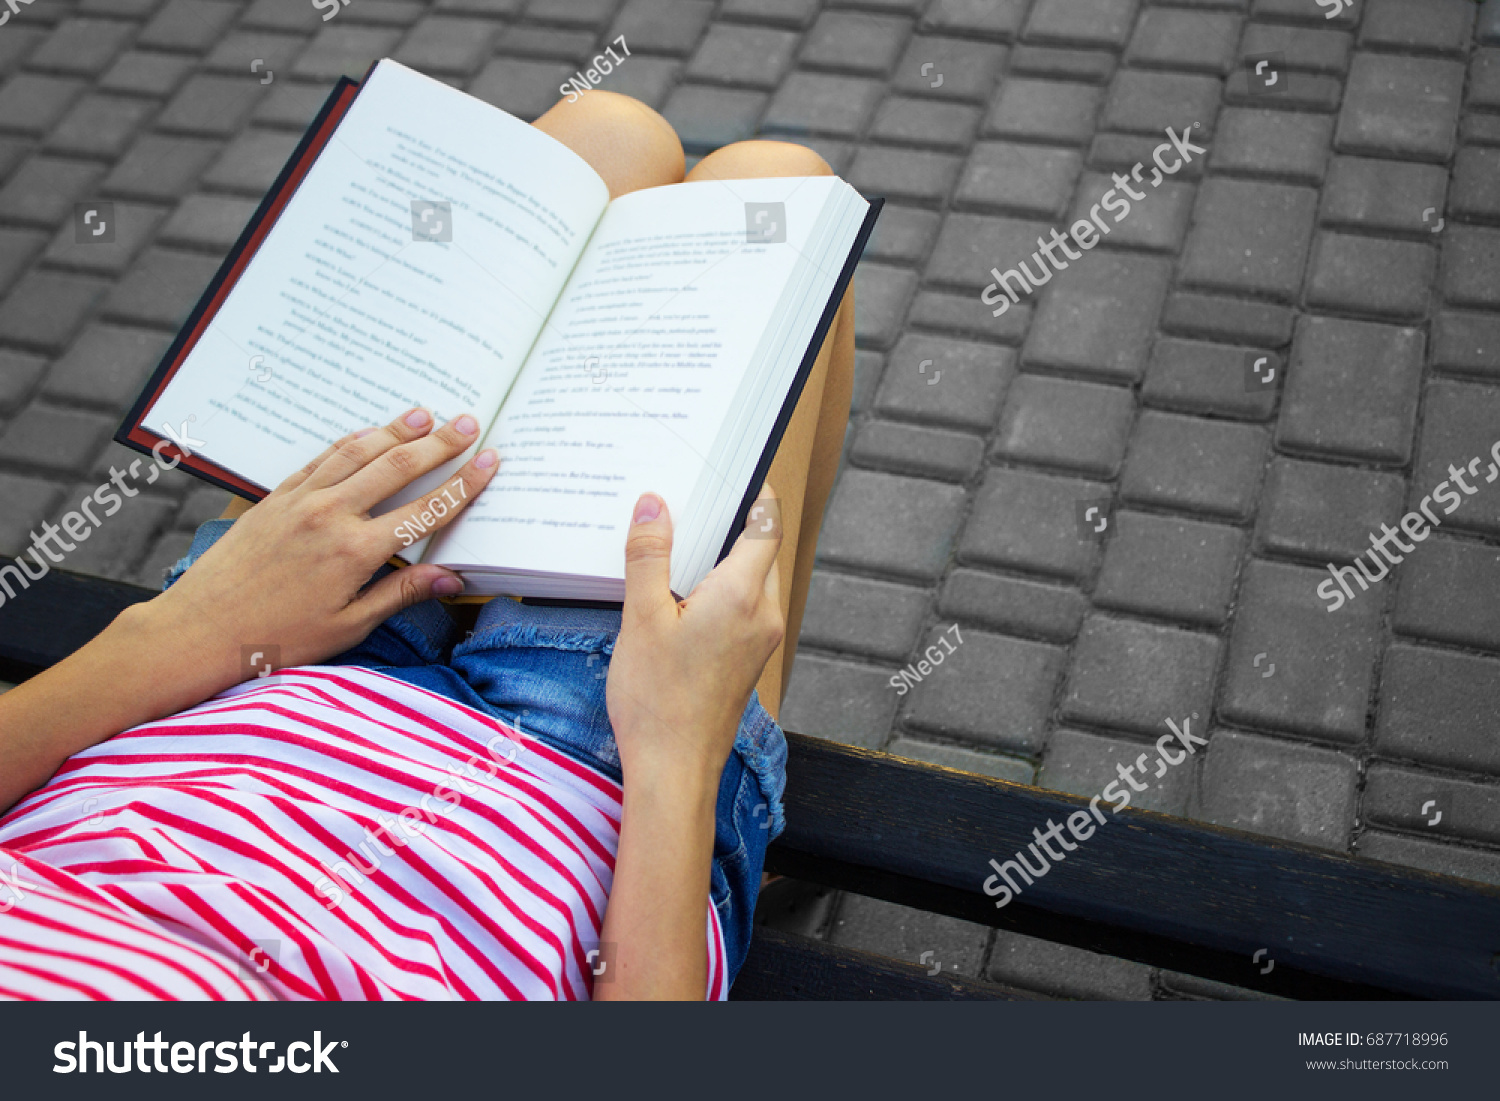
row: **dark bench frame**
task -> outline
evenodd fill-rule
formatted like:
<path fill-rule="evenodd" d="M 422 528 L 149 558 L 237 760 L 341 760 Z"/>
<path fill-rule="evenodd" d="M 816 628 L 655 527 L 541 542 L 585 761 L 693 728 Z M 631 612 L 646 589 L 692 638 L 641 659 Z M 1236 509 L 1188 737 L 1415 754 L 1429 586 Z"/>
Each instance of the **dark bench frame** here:
<path fill-rule="evenodd" d="M 1087 806 L 1086 800 L 791 734 L 786 803 L 788 829 L 769 850 L 767 871 L 1272 994 L 1297 998 L 1500 998 L 1500 890 L 1476 883 L 1353 858 L 1143 811 L 1125 810 L 1002 910 L 981 890 L 990 858 L 1004 860 L 1032 839 L 1032 830 Z M 733 991 L 737 999 L 1008 998 L 1031 996 L 980 980 L 929 974 L 921 966 L 762 929 Z M 50 666 L 85 643 L 126 606 L 154 595 L 137 586 L 54 571 L 0 607 L 0 678 L 17 682 Z M 1254 954 L 1264 947 L 1275 966 L 1266 974 Z"/>

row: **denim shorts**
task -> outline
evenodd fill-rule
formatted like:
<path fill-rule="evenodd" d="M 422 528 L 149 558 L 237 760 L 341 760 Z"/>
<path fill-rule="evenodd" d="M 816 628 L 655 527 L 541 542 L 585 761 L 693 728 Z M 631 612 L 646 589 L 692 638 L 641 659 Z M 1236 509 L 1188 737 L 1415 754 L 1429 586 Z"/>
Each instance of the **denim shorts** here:
<path fill-rule="evenodd" d="M 364 642 L 325 663 L 367 667 L 440 694 L 518 727 L 618 782 L 622 780 L 619 755 L 605 706 L 605 679 L 622 620 L 619 610 L 527 605 L 499 597 L 482 606 L 473 635 L 463 638 L 446 608 L 435 599 L 413 606 L 385 621 Z M 741 717 L 733 750 L 723 772 L 718 796 L 711 895 L 724 935 L 732 982 L 748 952 L 766 847 L 784 828 L 782 803 L 787 749 L 783 733 L 753 693 Z M 210 520 L 198 529 L 188 554 L 166 573 L 165 589 L 230 528 L 232 520 Z"/>

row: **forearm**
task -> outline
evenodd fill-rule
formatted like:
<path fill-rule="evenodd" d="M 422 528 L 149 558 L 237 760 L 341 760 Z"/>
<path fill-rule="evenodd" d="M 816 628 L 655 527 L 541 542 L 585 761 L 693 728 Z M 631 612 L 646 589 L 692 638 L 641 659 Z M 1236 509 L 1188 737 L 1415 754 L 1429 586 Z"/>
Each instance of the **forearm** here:
<path fill-rule="evenodd" d="M 65 660 L 0 697 L 0 814 L 48 780 L 67 758 L 126 729 L 190 707 L 235 682 L 236 670 L 223 662 L 210 660 L 203 647 L 177 629 L 168 629 L 157 605 L 159 599 L 127 609 L 101 634 Z"/>
<path fill-rule="evenodd" d="M 718 777 L 701 769 L 627 771 L 621 829 L 613 882 L 601 938 L 614 951 L 605 957 L 609 969 L 594 980 L 595 1000 L 656 999 L 703 1000 L 707 986 L 707 907 L 709 903 Z"/>

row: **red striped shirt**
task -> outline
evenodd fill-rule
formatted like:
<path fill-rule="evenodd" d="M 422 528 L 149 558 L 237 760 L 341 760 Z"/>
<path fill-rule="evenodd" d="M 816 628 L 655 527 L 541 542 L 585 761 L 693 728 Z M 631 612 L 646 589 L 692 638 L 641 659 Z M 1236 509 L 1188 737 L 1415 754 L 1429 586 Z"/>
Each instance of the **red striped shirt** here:
<path fill-rule="evenodd" d="M 609 980 L 610 951 L 598 941 L 612 878 L 621 811 L 621 786 L 521 731 L 446 698 L 368 669 L 306 666 L 247 683 L 177 716 L 133 729 L 69 759 L 52 780 L 0 819 L 0 998 L 589 998 L 594 982 Z M 727 996 L 725 954 L 715 909 L 707 905 L 709 997 Z"/>

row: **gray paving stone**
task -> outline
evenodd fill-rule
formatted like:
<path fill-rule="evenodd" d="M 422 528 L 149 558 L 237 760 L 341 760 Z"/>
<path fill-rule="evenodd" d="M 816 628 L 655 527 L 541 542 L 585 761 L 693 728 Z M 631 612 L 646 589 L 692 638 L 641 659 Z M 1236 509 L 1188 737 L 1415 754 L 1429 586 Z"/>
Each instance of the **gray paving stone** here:
<path fill-rule="evenodd" d="M 202 61 L 203 70 L 239 74 L 256 73 L 255 82 L 261 82 L 269 71 L 273 86 L 280 71 L 283 78 L 307 41 L 305 36 L 258 30 L 233 30 L 219 41 Z"/>
<path fill-rule="evenodd" d="M 1387 649 L 1382 665 L 1374 746 L 1380 754 L 1436 766 L 1500 775 L 1500 742 L 1492 734 L 1494 716 L 1500 712 L 1500 660 L 1396 641 Z"/>
<path fill-rule="evenodd" d="M 610 41 L 623 34 L 632 51 L 686 54 L 696 45 L 711 17 L 715 5 L 709 0 L 627 0 L 607 34 Z"/>
<path fill-rule="evenodd" d="M 1400 570 L 1400 584 L 1393 623 L 1397 633 L 1488 650 L 1500 650 L 1500 551 L 1483 544 L 1461 541 L 1438 534 L 1429 537 L 1418 555 L 1412 555 Z"/>
<path fill-rule="evenodd" d="M 205 185 L 260 198 L 272 186 L 294 151 L 300 138 L 300 133 L 252 128 L 244 131 L 228 145 L 201 179 Z"/>
<path fill-rule="evenodd" d="M 1212 137 L 1220 100 L 1221 83 L 1218 79 L 1207 76 L 1125 69 L 1116 73 L 1111 83 L 1104 108 L 1103 125 L 1116 130 L 1164 136 L 1167 128 L 1171 127 L 1180 133 L 1197 123 L 1192 135 L 1200 145 Z"/>
<path fill-rule="evenodd" d="M 981 142 L 975 146 L 966 164 L 954 200 L 961 206 L 1056 219 L 1063 215 L 1081 167 L 1081 156 L 1073 150 L 1004 142 Z M 905 153 L 909 159 L 917 154 Z"/>
<path fill-rule="evenodd" d="M 1332 581 L 1327 570 L 1254 560 L 1244 570 L 1237 602 L 1219 713 L 1227 721 L 1349 744 L 1362 740 L 1381 637 L 1381 616 L 1388 590 L 1378 585 L 1335 607 L 1316 591 Z"/>
<path fill-rule="evenodd" d="M 1400 464 L 1410 457 L 1425 340 L 1420 330 L 1341 319 L 1303 316 L 1297 326 L 1277 434 L 1278 447 Z"/>
<path fill-rule="evenodd" d="M 101 73 L 124 47 L 134 29 L 130 22 L 85 17 L 67 19 L 57 25 L 31 53 L 27 60 L 28 68 L 86 76 L 93 76 Z"/>
<path fill-rule="evenodd" d="M 37 154 L 29 158 L 20 166 L 0 193 L 0 219 L 50 228 L 72 218 L 74 202 L 83 200 L 96 186 L 102 171 L 99 165 Z"/>
<path fill-rule="evenodd" d="M 858 465 L 887 472 L 961 483 L 967 481 L 982 466 L 985 442 L 979 437 L 968 433 L 937 429 L 872 418 L 858 430 L 850 455 L 851 460 Z"/>
<path fill-rule="evenodd" d="M 796 658 L 780 715 L 780 724 L 786 730 L 866 748 L 880 748 L 888 737 L 898 697 L 889 683 L 890 669 L 858 664 L 808 652 L 800 652 Z"/>
<path fill-rule="evenodd" d="M 1406 489 L 1405 479 L 1399 475 L 1330 464 L 1306 462 L 1277 455 L 1269 467 L 1259 513 L 1259 547 L 1275 553 L 1309 560 L 1319 564 L 1329 562 L 1346 563 L 1369 550 L 1369 534 L 1380 532 L 1382 523 L 1395 524 L 1400 520 Z"/>
<path fill-rule="evenodd" d="M 1157 258 L 1098 251 L 1056 276 L 1042 301 L 1023 352 L 1023 364 L 1092 373 L 1122 381 L 1138 379 L 1145 368 L 1152 333 L 1165 298 L 1171 263 Z"/>
<path fill-rule="evenodd" d="M 52 129 L 86 88 L 86 83 L 78 79 L 23 72 L 13 76 L 0 87 L 0 101 L 7 105 L 0 119 L 0 129 L 41 136 Z"/>
<path fill-rule="evenodd" d="M 934 581 L 948 563 L 965 496 L 960 488 L 935 482 L 849 469 L 840 478 L 827 511 L 819 544 L 820 558 L 828 563 L 870 570 L 917 581 Z"/>
<path fill-rule="evenodd" d="M 346 19 L 325 24 L 291 68 L 291 75 L 306 79 L 333 81 L 344 75 L 359 81 L 372 63 L 392 54 L 402 37 L 402 32 L 398 29 L 354 25 Z"/>
<path fill-rule="evenodd" d="M 1492 379 L 1500 370 L 1500 319 L 1492 315 L 1445 310 L 1437 313 L 1432 325 L 1432 365 L 1437 369 Z"/>
<path fill-rule="evenodd" d="M 232 0 L 168 0 L 146 25 L 136 40 L 138 45 L 158 49 L 202 52 L 215 42 L 237 15 L 240 5 Z"/>
<path fill-rule="evenodd" d="M 1422 50 L 1460 57 L 1466 54 L 1474 21 L 1474 5 L 1463 0 L 1428 0 L 1418 6 L 1396 0 L 1370 0 L 1360 30 L 1359 44 L 1362 49 L 1371 47 L 1398 50 Z"/>
<path fill-rule="evenodd" d="M 1077 81 L 1100 85 L 1106 84 L 1117 69 L 1117 59 L 1115 53 L 1102 49 L 1072 49 L 1023 43 L 1015 47 L 1010 56 L 1008 70 L 1010 76 L 1066 81 Z"/>
<path fill-rule="evenodd" d="M 880 140 L 950 149 L 967 147 L 971 142 L 980 114 L 979 108 L 966 104 L 909 97 L 890 96 L 883 101 L 870 128 L 870 136 Z"/>
<path fill-rule="evenodd" d="M 403 39 L 393 58 L 422 72 L 468 74 L 478 69 L 488 57 L 491 46 L 500 27 L 492 21 L 480 18 L 451 17 L 434 14 L 423 19 L 413 26 Z"/>
<path fill-rule="evenodd" d="M 1292 182 L 1316 186 L 1322 182 L 1333 130 L 1333 122 L 1328 116 L 1281 111 L 1232 107 L 1224 110 L 1219 121 L 1219 129 L 1210 154 L 1209 166 L 1217 171 L 1283 178 Z"/>
<path fill-rule="evenodd" d="M 1454 166 L 1454 182 L 1449 208 L 1453 215 L 1477 221 L 1495 222 L 1500 219 L 1500 149 L 1487 149 L 1468 147 L 1459 150 Z"/>
<path fill-rule="evenodd" d="M 851 415 L 855 416 L 867 410 L 884 367 L 885 356 L 879 353 L 857 348 L 855 354 L 854 381 L 851 405 Z"/>
<path fill-rule="evenodd" d="M 0 461 L 20 466 L 38 467 L 57 472 L 77 472 L 90 460 L 114 431 L 114 418 L 96 413 L 60 408 L 34 403 L 10 422 L 0 437 Z"/>
<path fill-rule="evenodd" d="M 0 228 L 0 294 L 4 293 L 25 270 L 48 239 L 45 233 L 37 230 Z"/>
<path fill-rule="evenodd" d="M 1019 32 L 1028 5 L 1026 0 L 936 0 L 928 5 L 922 17 L 920 28 L 925 31 L 941 31 L 965 33 L 977 37 L 994 37 L 1010 40 Z"/>
<path fill-rule="evenodd" d="M 170 340 L 166 334 L 96 323 L 86 328 L 50 369 L 42 392 L 53 400 L 75 406 L 103 406 L 113 411 L 121 410 L 133 401 L 168 347 Z"/>
<path fill-rule="evenodd" d="M 190 534 L 206 521 L 220 517 L 232 498 L 230 494 L 214 486 L 200 483 L 188 492 L 173 522 L 174 528 Z"/>
<path fill-rule="evenodd" d="M 940 595 L 938 607 L 939 615 L 955 622 L 972 623 L 1008 635 L 1064 643 L 1075 638 L 1089 603 L 1080 592 L 1070 587 L 960 567 L 949 574 Z"/>
<path fill-rule="evenodd" d="M 737 89 L 715 88 L 697 85 L 681 85 L 672 92 L 661 112 L 676 130 L 686 151 L 705 154 L 724 145 L 749 138 L 755 132 L 757 120 L 765 109 L 766 97 L 763 93 Z M 800 130 L 794 135 L 800 139 L 805 131 Z"/>
<path fill-rule="evenodd" d="M 140 495 L 125 501 L 122 509 L 112 517 L 101 517 L 101 522 L 67 554 L 66 568 L 80 573 L 123 579 L 133 575 L 135 564 L 142 559 L 177 509 L 176 501 L 144 491 Z M 93 494 L 96 484 L 78 483 L 71 488 L 54 511 L 52 522 L 57 523 L 82 500 Z"/>
<path fill-rule="evenodd" d="M 1466 305 L 1494 308 L 1500 304 L 1500 230 L 1464 225 L 1452 225 L 1444 231 L 1441 267 L 1441 289 L 1447 304 Z"/>
<path fill-rule="evenodd" d="M 1074 649 L 1061 715 L 1067 721 L 1106 726 L 1153 736 L 1169 734 L 1166 719 L 1171 718 L 1180 725 L 1189 718 L 1200 737 L 1209 712 L 1221 643 L 1213 635 L 1145 622 L 1095 614 L 1085 620 Z"/>
<path fill-rule="evenodd" d="M 1333 29 L 1320 29 L 1259 22 L 1252 22 L 1246 25 L 1241 41 L 1239 57 L 1244 62 L 1273 56 L 1282 59 L 1289 70 L 1300 70 L 1341 76 L 1347 69 L 1354 36 L 1344 31 Z"/>
<path fill-rule="evenodd" d="M 619 0 L 528 0 L 525 13 L 528 18 L 552 21 L 585 28 L 602 29 L 614 13 Z"/>
<path fill-rule="evenodd" d="M 1500 886 L 1500 853 L 1373 831 L 1366 831 L 1359 837 L 1357 855 L 1364 858 Z"/>
<path fill-rule="evenodd" d="M 1500 49 L 1479 49 L 1474 51 L 1469 68 L 1467 105 L 1471 107 L 1500 107 Z"/>
<path fill-rule="evenodd" d="M 1182 760 L 1177 767 L 1165 768 L 1158 778 L 1150 768 L 1151 762 L 1160 760 L 1155 749 L 1146 743 L 1064 728 L 1056 730 L 1050 735 L 1038 778 L 1038 786 L 1090 798 L 1100 794 L 1112 783 L 1119 784 L 1121 790 L 1130 790 L 1130 807 L 1179 816 L 1186 815 L 1197 765 L 1192 757 Z M 1130 769 L 1146 787 L 1144 791 L 1135 791 L 1118 771 L 1120 766 Z M 1139 766 L 1142 753 L 1146 755 L 1145 772 Z"/>
<path fill-rule="evenodd" d="M 687 68 L 689 78 L 705 82 L 752 86 L 767 89 L 776 87 L 790 68 L 800 40 L 798 33 L 778 29 L 730 24 L 716 23 L 709 28 Z"/>
<path fill-rule="evenodd" d="M 573 67 L 563 62 L 499 58 L 489 62 L 466 88 L 469 93 L 522 119 L 533 120 L 548 109 L 559 97 L 557 88 L 573 74 Z"/>
<path fill-rule="evenodd" d="M 961 642 L 955 644 L 945 624 L 929 631 L 924 648 L 906 669 L 922 659 L 930 663 L 930 671 L 922 674 L 920 665 L 915 665 L 921 679 L 911 688 L 903 715 L 909 727 L 1026 755 L 1035 755 L 1040 751 L 1055 690 L 1066 663 L 1066 652 L 1060 647 L 973 630 L 958 632 Z M 949 655 L 940 640 L 946 638 L 954 650 Z"/>
<path fill-rule="evenodd" d="M 634 97 L 659 111 L 677 82 L 682 66 L 680 60 L 631 55 L 629 65 L 620 65 L 604 78 L 600 85 L 603 89 Z"/>
<path fill-rule="evenodd" d="M 1093 135 L 1101 97 L 1100 89 L 1089 84 L 1024 78 L 1012 76 L 1003 81 L 984 121 L 984 134 L 1075 144 L 1086 143 Z"/>
<path fill-rule="evenodd" d="M 1442 164 L 1451 158 L 1464 79 L 1464 66 L 1450 61 L 1359 52 L 1351 67 L 1336 136 L 1336 148 L 1341 152 L 1397 156 Z"/>
<path fill-rule="evenodd" d="M 1218 344 L 1172 337 L 1161 337 L 1155 343 L 1141 392 L 1144 400 L 1150 406 L 1175 411 L 1206 414 L 1264 421 L 1272 415 L 1279 385 L 1249 389 L 1245 365 L 1264 356 L 1268 361 L 1267 368 L 1284 377 L 1285 370 L 1282 358 L 1274 353 L 1237 345 Z"/>
<path fill-rule="evenodd" d="M 1238 528 L 1170 518 L 1123 509 L 1115 514 L 1100 573 L 1094 588 L 1093 603 L 1100 608 L 1177 621 L 1192 626 L 1218 627 L 1225 621 L 1245 541 Z"/>
<path fill-rule="evenodd" d="M 1092 140 L 1085 164 L 1092 169 L 1136 177 L 1136 190 L 1140 192 L 1142 184 L 1154 179 L 1157 169 L 1153 162 L 1153 154 L 1160 146 L 1164 132 L 1155 134 L 1125 134 L 1110 132 L 1099 132 Z M 1201 179 L 1206 158 L 1203 154 L 1194 152 L 1193 159 L 1180 162 L 1173 175 L 1176 182 L 1187 182 Z M 1195 149 L 1209 150 L 1210 146 L 1200 145 L 1195 133 L 1184 138 L 1191 138 Z M 1176 155 L 1163 154 L 1164 158 L 1177 161 Z"/>
<path fill-rule="evenodd" d="M 1121 483 L 1121 495 L 1124 500 L 1165 508 L 1199 511 L 1232 519 L 1242 519 L 1251 514 L 1269 441 L 1262 428 L 1147 410 L 1138 419 L 1131 439 Z"/>
<path fill-rule="evenodd" d="M 987 102 L 1007 54 L 1005 46 L 953 37 L 917 34 L 910 39 L 895 72 L 893 87 L 904 93 L 944 99 L 961 99 L 973 102 Z M 934 66 L 923 75 L 923 65 Z M 942 83 L 933 86 L 939 76 Z"/>
<path fill-rule="evenodd" d="M 1260 348 L 1279 348 L 1289 344 L 1292 336 L 1294 313 L 1290 308 L 1273 304 L 1176 290 L 1169 298 L 1162 314 L 1161 325 L 1164 331 L 1190 336 Z"/>
<path fill-rule="evenodd" d="M 1011 309 L 998 318 L 988 308 L 976 309 L 974 297 L 930 291 L 921 291 L 913 302 L 906 323 L 914 330 L 932 330 L 957 337 L 973 337 L 992 341 L 1015 343 L 1020 341 L 1028 329 L 1032 310 L 1031 306 L 1024 303 Z"/>
<path fill-rule="evenodd" d="M 1306 188 L 1212 177 L 1200 188 L 1193 223 L 1182 258 L 1181 279 L 1184 285 L 1288 301 L 1295 297 L 1300 286 L 1317 207 L 1318 192 Z"/>
<path fill-rule="evenodd" d="M 116 157 L 123 151 L 139 128 L 156 109 L 153 103 L 107 96 L 87 95 L 78 101 L 61 121 L 49 132 L 43 144 L 48 151 L 83 157 Z"/>
<path fill-rule="evenodd" d="M 199 177 L 218 154 L 221 144 L 214 141 L 181 137 L 170 137 L 148 133 L 140 137 L 100 184 L 100 193 L 104 196 L 173 202 L 191 190 Z"/>
<path fill-rule="evenodd" d="M 514 15 L 519 11 L 525 0 L 436 0 L 434 7 L 436 11 L 497 17 Z M 258 5 L 267 3 L 271 0 L 257 0 Z"/>
<path fill-rule="evenodd" d="M 522 24 L 517 24 L 509 27 L 502 33 L 495 47 L 495 52 L 508 58 L 531 58 L 565 62 L 572 69 L 586 69 L 598 39 L 595 33 L 586 30 Z"/>
<path fill-rule="evenodd" d="M 0 136 L 0 183 L 4 182 L 15 168 L 24 160 L 33 147 L 31 140 L 23 137 L 10 137 Z"/>
<path fill-rule="evenodd" d="M 1137 16 L 1138 0 L 1036 0 L 1025 28 L 1024 37 L 1027 42 L 1081 44 L 1118 48 L 1124 47 L 1129 38 Z"/>
<path fill-rule="evenodd" d="M 49 363 L 45 358 L 16 351 L 0 349 L 0 415 L 7 415 L 24 406 Z"/>
<path fill-rule="evenodd" d="M 1205 72 L 1223 76 L 1233 65 L 1243 17 L 1233 12 L 1221 11 L 1204 11 L 1149 7 L 1141 12 L 1125 56 L 1130 65 Z"/>
<path fill-rule="evenodd" d="M 165 214 L 163 208 L 133 203 L 115 203 L 114 208 L 113 241 L 97 243 L 79 239 L 77 229 L 71 218 L 55 233 L 45 256 L 46 263 L 53 266 L 106 275 L 116 275 L 125 270 L 148 241 Z"/>
<path fill-rule="evenodd" d="M 764 22 L 803 28 L 810 24 L 821 6 L 820 0 L 725 0 L 719 14 L 742 20 Z"/>
<path fill-rule="evenodd" d="M 1157 973 L 1160 984 L 1167 994 L 1194 1001 L 1273 1001 L 1282 1000 L 1256 991 L 1177 972 L 1162 970 Z"/>
<path fill-rule="evenodd" d="M 12 474 L 0 471 L 0 500 L 4 501 L 6 507 L 0 511 L 0 555 L 12 557 L 32 548 L 32 531 L 42 534 L 41 525 L 61 495 L 61 489 L 50 479 Z"/>
<path fill-rule="evenodd" d="M 859 12 L 826 11 L 819 15 L 806 37 L 799 58 L 802 66 L 856 72 L 879 76 L 889 72 L 897 59 L 911 28 L 910 20 L 897 17 L 871 15 Z"/>
<path fill-rule="evenodd" d="M 827 937 L 831 943 L 859 949 L 927 968 L 938 967 L 943 974 L 978 977 L 991 931 L 983 926 L 862 896 L 845 894 L 838 908 L 838 915 Z"/>
<path fill-rule="evenodd" d="M 866 79 L 795 71 L 781 85 L 771 102 L 762 125 L 763 130 L 798 134 L 815 132 L 846 136 L 855 136 L 864 128 L 882 94 L 881 82 Z"/>
<path fill-rule="evenodd" d="M 1368 771 L 1360 807 L 1362 820 L 1376 826 L 1392 827 L 1437 838 L 1447 837 L 1491 843 L 1500 842 L 1500 786 L 1457 779 L 1415 769 L 1376 763 Z"/>
<path fill-rule="evenodd" d="M 864 347 L 887 348 L 899 333 L 902 318 L 917 284 L 916 274 L 904 268 L 866 262 L 859 265 L 855 274 L 855 328 L 857 341 Z"/>
<path fill-rule="evenodd" d="M 1050 228 L 1045 222 L 951 212 L 944 217 L 937 244 L 934 248 L 925 275 L 925 280 L 978 292 L 994 280 L 990 270 L 996 266 L 1005 271 L 1036 252 L 1038 239 L 1045 237 Z M 976 314 L 990 312 L 989 308 L 975 301 L 973 310 Z"/>
<path fill-rule="evenodd" d="M 161 228 L 159 239 L 163 244 L 179 244 L 225 252 L 232 246 L 248 223 L 258 205 L 255 200 L 213 194 L 199 193 L 185 197 Z"/>
<path fill-rule="evenodd" d="M 921 264 L 929 254 L 942 218 L 935 212 L 918 208 L 887 203 L 866 248 L 866 256 L 872 259 L 912 264 Z"/>
<path fill-rule="evenodd" d="M 99 86 L 107 90 L 158 97 L 169 96 L 194 67 L 194 59 L 182 55 L 135 50 L 123 54 L 100 79 Z"/>
<path fill-rule="evenodd" d="M 953 745 L 936 743 L 909 737 L 898 737 L 884 750 L 892 755 L 936 765 L 963 772 L 1030 785 L 1035 777 L 1035 768 L 1030 762 L 1022 758 L 972 750 Z"/>
<path fill-rule="evenodd" d="M 994 447 L 996 455 L 1007 459 L 1074 470 L 1103 479 L 1111 479 L 1119 472 L 1134 416 L 1134 402 L 1128 389 L 1027 374 L 1022 374 L 1011 388 L 1001 417 Z"/>
<path fill-rule="evenodd" d="M 951 191 L 961 163 L 959 158 L 941 153 L 879 146 L 866 146 L 859 149 L 848 177 L 849 182 L 867 196 L 883 196 L 941 203 Z"/>
<path fill-rule="evenodd" d="M 113 320 L 174 328 L 179 327 L 208 286 L 220 263 L 217 258 L 154 247 L 144 254 L 112 291 L 103 305 L 102 313 Z"/>
<path fill-rule="evenodd" d="M 1307 300 L 1310 306 L 1346 313 L 1398 320 L 1420 320 L 1426 312 L 1437 261 L 1436 251 L 1424 243 L 1394 241 L 1324 231 L 1318 235 L 1313 252 L 1307 284 Z"/>
<path fill-rule="evenodd" d="M 993 981 L 1043 992 L 1060 998 L 1120 1001 L 1146 1001 L 1151 999 L 1150 969 L 1140 964 L 998 929 L 984 976 Z"/>
<path fill-rule="evenodd" d="M 1357 762 L 1352 757 L 1334 751 L 1230 730 L 1214 731 L 1203 766 L 1201 804 L 1195 816 L 1209 822 L 1342 852 L 1348 850 L 1356 797 Z"/>
<path fill-rule="evenodd" d="M 1078 503 L 1108 500 L 1110 488 L 1098 482 L 1016 470 L 994 469 L 987 473 L 959 545 L 959 558 L 962 563 L 1008 567 L 1071 580 L 1090 575 L 1098 556 L 1098 542 L 1079 532 Z"/>
<path fill-rule="evenodd" d="M 905 662 L 921 633 L 928 613 L 929 595 L 926 590 L 842 574 L 820 568 L 812 574 L 800 636 L 802 643 L 826 649 L 855 653 L 890 662 Z"/>
<path fill-rule="evenodd" d="M 1358 8 L 1351 4 L 1331 13 L 1324 6 L 1312 7 L 1301 0 L 1253 0 L 1251 11 L 1252 18 L 1292 22 L 1308 23 L 1325 28 L 1350 28 L 1358 21 Z"/>
<path fill-rule="evenodd" d="M 1234 106 L 1261 107 L 1269 105 L 1286 112 L 1305 111 L 1332 114 L 1339 109 L 1345 83 L 1338 76 L 1293 71 L 1277 58 L 1246 57 L 1241 65 L 1229 74 L 1224 87 L 1224 102 Z M 1270 74 L 1256 74 L 1263 61 L 1271 64 Z M 1276 82 L 1276 90 L 1270 93 L 1265 82 L 1273 76 Z"/>
<path fill-rule="evenodd" d="M 1324 223 L 1374 231 L 1384 230 L 1405 233 L 1428 232 L 1444 209 L 1449 174 L 1443 168 L 1409 162 L 1361 157 L 1335 156 L 1331 162 L 1322 202 L 1321 218 Z M 1426 226 L 1422 221 L 1425 211 L 1434 211 Z"/>
<path fill-rule="evenodd" d="M 1068 220 L 1076 229 L 1078 222 L 1098 216 L 1109 230 L 1107 240 L 1113 246 L 1176 252 L 1180 247 L 1187 231 L 1194 202 L 1195 190 L 1191 184 L 1166 180 L 1157 187 L 1144 192 L 1146 199 L 1133 203 L 1119 194 L 1115 180 L 1111 174 L 1089 172 L 1085 174 L 1078 188 Z M 1129 203 L 1128 210 L 1122 212 L 1118 205 L 1107 210 L 1100 205 L 1112 189 L 1119 203 Z"/>
<path fill-rule="evenodd" d="M 1444 481 L 1453 487 L 1452 493 L 1461 503 L 1439 500 L 1432 509 L 1445 530 L 1466 531 L 1488 534 L 1500 533 L 1500 488 L 1492 483 L 1500 473 L 1500 448 L 1496 448 L 1496 426 L 1500 421 L 1500 389 L 1473 383 L 1439 380 L 1427 385 L 1424 403 L 1422 436 L 1408 501 L 1413 510 Z"/>
<path fill-rule="evenodd" d="M 0 341 L 42 351 L 59 350 L 71 338 L 107 288 L 107 284 L 97 279 L 58 272 L 33 271 L 19 282 L 0 304 Z"/>

